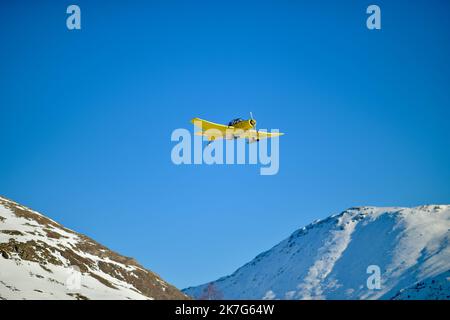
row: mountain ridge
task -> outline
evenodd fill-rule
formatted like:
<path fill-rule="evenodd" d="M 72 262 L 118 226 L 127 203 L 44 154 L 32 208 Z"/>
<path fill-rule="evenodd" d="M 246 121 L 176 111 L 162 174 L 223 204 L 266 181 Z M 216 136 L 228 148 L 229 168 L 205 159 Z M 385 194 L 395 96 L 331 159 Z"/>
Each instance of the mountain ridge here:
<path fill-rule="evenodd" d="M 162 279 L 155 273 L 142 267 L 135 259 L 120 255 L 88 237 L 65 227 L 38 212 L 17 203 L 4 197 L 0 197 L 0 299 L 190 299 L 186 295 Z"/>
<path fill-rule="evenodd" d="M 290 236 L 268 250 L 263 252 L 231 274 L 202 285 L 186 288 L 182 291 L 196 298 L 203 297 L 212 285 L 224 299 L 385 299 L 402 298 L 400 291 L 450 270 L 449 232 L 450 228 L 450 205 L 427 205 L 413 208 L 399 207 L 376 207 L 370 206 L 349 208 L 340 213 L 312 223 L 293 232 Z M 382 285 L 380 290 L 369 290 L 366 286 L 368 277 L 367 268 L 372 265 L 380 266 Z M 432 295 L 444 299 L 449 293 L 445 289 L 441 295 Z"/>

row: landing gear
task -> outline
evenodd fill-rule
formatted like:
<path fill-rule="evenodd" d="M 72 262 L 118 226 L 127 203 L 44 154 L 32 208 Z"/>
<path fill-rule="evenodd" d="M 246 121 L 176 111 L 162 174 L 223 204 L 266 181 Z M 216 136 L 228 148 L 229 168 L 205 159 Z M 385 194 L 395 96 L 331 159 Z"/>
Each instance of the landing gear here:
<path fill-rule="evenodd" d="M 249 139 L 247 142 L 247 144 L 254 143 L 255 142 L 259 142 L 260 141 L 259 137 L 258 139 L 252 138 L 253 139 Z"/>

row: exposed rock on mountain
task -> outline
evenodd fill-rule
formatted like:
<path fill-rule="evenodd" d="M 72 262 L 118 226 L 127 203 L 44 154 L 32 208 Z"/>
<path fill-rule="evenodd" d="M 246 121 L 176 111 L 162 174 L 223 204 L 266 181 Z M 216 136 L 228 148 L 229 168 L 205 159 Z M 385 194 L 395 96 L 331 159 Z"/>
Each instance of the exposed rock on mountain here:
<path fill-rule="evenodd" d="M 91 239 L 66 228 L 37 212 L 10 200 L 0 197 L 0 299 L 187 299 L 187 296 L 163 280 L 156 274 L 144 268 L 133 259 L 117 254 Z"/>

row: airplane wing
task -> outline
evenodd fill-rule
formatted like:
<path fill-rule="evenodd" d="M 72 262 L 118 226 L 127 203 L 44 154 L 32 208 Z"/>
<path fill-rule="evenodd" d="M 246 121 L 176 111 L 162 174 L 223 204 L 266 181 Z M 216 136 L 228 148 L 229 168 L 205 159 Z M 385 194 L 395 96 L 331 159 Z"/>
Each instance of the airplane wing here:
<path fill-rule="evenodd" d="M 193 118 L 191 121 L 193 124 L 202 130 L 195 133 L 195 135 L 206 136 L 208 139 L 210 141 L 218 139 L 223 139 L 224 137 L 228 138 L 227 133 L 229 135 L 231 129 L 231 133 L 234 128 L 229 126 L 208 121 L 198 118 Z"/>
<path fill-rule="evenodd" d="M 204 131 L 212 129 L 215 129 L 220 131 L 224 133 L 227 129 L 231 129 L 233 128 L 226 125 L 214 123 L 209 121 L 203 120 L 199 118 L 193 118 L 191 121 L 191 122 L 202 130 Z"/>
<path fill-rule="evenodd" d="M 252 141 L 255 140 L 260 139 L 267 139 L 284 135 L 284 133 L 276 132 L 271 132 L 251 130 L 248 130 L 238 137 L 242 138 L 246 138 Z"/>
<path fill-rule="evenodd" d="M 205 136 L 210 141 L 218 139 L 232 139 L 236 137 L 249 139 L 250 142 L 256 141 L 259 139 L 266 139 L 275 137 L 283 135 L 283 133 L 274 132 L 258 131 L 251 129 L 252 130 L 242 131 L 244 130 L 233 128 L 235 127 L 215 123 L 198 118 L 193 118 L 191 121 L 193 124 L 202 130 L 195 133 L 195 135 Z"/>

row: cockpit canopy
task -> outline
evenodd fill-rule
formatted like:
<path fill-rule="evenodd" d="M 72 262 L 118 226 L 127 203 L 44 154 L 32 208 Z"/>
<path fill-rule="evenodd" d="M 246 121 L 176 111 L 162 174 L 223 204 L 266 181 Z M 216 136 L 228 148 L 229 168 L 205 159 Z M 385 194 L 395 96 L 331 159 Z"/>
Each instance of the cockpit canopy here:
<path fill-rule="evenodd" d="M 228 126 L 233 126 L 238 123 L 244 120 L 241 118 L 237 118 L 232 120 L 228 123 Z"/>

